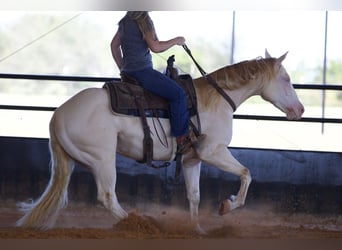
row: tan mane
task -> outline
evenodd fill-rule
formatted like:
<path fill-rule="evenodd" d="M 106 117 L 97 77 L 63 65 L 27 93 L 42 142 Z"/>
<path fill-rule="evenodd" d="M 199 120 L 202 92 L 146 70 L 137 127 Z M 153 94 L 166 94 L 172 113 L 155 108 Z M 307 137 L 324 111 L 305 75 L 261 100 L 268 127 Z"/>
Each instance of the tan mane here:
<path fill-rule="evenodd" d="M 248 60 L 224 67 L 213 72 L 209 74 L 217 83 L 221 88 L 231 90 L 237 89 L 242 86 L 244 86 L 253 80 L 268 80 L 273 78 L 276 73 L 274 69 L 277 58 L 267 58 L 265 59 L 260 57 L 252 60 Z M 205 107 L 218 99 L 219 93 L 213 88 L 207 88 L 202 99 L 204 102 Z M 208 84 L 207 80 L 201 77 L 198 82 L 198 88 L 202 84 Z"/>
<path fill-rule="evenodd" d="M 268 79 L 270 79 L 275 75 L 274 69 L 274 65 L 277 59 L 273 58 L 266 58 L 268 59 L 260 58 L 255 58 L 257 59 L 244 61 L 231 65 L 225 67 L 215 71 L 210 74 L 218 83 L 220 87 L 232 90 L 239 88 L 241 85 L 245 85 L 251 81 L 261 77 Z"/>

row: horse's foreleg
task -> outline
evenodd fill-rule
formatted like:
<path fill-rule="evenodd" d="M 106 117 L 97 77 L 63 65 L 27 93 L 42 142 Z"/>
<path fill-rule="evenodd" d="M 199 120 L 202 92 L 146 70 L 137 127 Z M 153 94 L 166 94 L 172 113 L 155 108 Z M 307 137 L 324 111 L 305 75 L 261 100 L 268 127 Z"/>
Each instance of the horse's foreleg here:
<path fill-rule="evenodd" d="M 219 215 L 223 215 L 234 209 L 244 205 L 248 190 L 248 188 L 252 180 L 249 172 L 246 168 L 246 173 L 240 176 L 241 184 L 240 189 L 237 195 L 231 195 L 229 198 L 222 201 L 219 208 Z"/>
<path fill-rule="evenodd" d="M 215 166 L 224 171 L 229 172 L 236 175 L 240 177 L 241 183 L 239 191 L 237 195 L 231 195 L 229 199 L 224 200 L 221 204 L 219 210 L 219 214 L 221 215 L 225 214 L 234 209 L 244 205 L 248 190 L 250 184 L 252 179 L 249 170 L 238 162 L 232 155 L 225 145 L 219 145 L 213 150 L 208 150 L 207 152 L 201 151 L 201 159 L 211 165 Z"/>
<path fill-rule="evenodd" d="M 198 217 L 198 210 L 200 199 L 200 194 L 199 181 L 200 177 L 201 163 L 199 160 L 187 159 L 185 155 L 183 162 L 183 174 L 186 186 L 187 193 L 187 197 L 189 202 L 190 211 L 190 215 L 191 221 L 194 226 L 196 231 L 201 234 L 205 234 L 205 231 L 200 227 Z"/>

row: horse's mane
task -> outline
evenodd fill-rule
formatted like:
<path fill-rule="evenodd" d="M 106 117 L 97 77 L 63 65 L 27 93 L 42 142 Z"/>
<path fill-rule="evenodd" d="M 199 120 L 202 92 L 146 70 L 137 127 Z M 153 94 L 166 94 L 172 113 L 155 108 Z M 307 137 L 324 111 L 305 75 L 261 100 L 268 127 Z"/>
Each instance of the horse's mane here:
<path fill-rule="evenodd" d="M 265 59 L 260 57 L 255 59 L 243 61 L 232 65 L 229 65 L 225 67 L 215 71 L 210 74 L 218 83 L 220 87 L 232 90 L 239 88 L 241 86 L 245 85 L 251 81 L 257 79 L 261 77 L 264 79 L 271 79 L 275 74 L 274 69 L 274 65 L 277 59 L 273 58 L 267 58 Z"/>
<path fill-rule="evenodd" d="M 226 66 L 215 71 L 209 74 L 217 83 L 221 88 L 231 90 L 237 89 L 242 86 L 244 86 L 253 80 L 259 80 L 260 81 L 272 79 L 276 74 L 274 65 L 275 65 L 277 58 L 264 58 L 258 57 L 258 58 L 251 60 L 242 61 L 238 63 Z M 204 103 L 206 105 L 218 99 L 219 93 L 213 88 L 207 88 L 206 91 L 205 97 L 203 97 Z M 208 84 L 207 80 L 199 81 L 204 84 Z"/>

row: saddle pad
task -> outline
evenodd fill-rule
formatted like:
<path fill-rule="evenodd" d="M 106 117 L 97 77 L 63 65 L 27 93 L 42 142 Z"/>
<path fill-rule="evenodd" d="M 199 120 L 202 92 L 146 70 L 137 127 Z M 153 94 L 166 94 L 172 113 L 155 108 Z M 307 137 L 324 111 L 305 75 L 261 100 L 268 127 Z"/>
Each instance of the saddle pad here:
<path fill-rule="evenodd" d="M 137 102 L 141 105 L 146 117 L 170 118 L 169 102 L 159 96 L 152 93 L 146 90 L 140 85 L 135 83 L 131 83 L 113 80 L 105 83 L 103 88 L 107 89 L 110 98 L 110 102 L 113 112 L 125 115 L 134 116 L 140 116 L 139 108 L 137 106 Z M 187 95 L 189 115 L 192 116 L 196 114 L 197 110 L 197 104 L 196 95 L 191 76 L 189 75 L 180 75 L 177 81 L 180 85 L 185 91 Z"/>

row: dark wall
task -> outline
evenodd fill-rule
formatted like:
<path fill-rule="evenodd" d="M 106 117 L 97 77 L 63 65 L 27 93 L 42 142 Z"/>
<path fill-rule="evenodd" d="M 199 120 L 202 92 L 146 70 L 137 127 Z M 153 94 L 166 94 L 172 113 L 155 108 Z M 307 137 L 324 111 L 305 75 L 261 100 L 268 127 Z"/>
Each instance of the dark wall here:
<path fill-rule="evenodd" d="M 231 148 L 232 153 L 239 161 L 250 169 L 253 179 L 247 198 L 247 202 L 252 200 L 272 202 L 276 208 L 289 211 L 342 212 L 342 153 L 292 151 Z M 50 176 L 49 164 L 50 158 L 47 139 L 0 137 L 0 194 L 2 199 L 9 199 L 19 201 L 38 197 L 45 188 Z M 185 186 L 181 175 L 177 181 L 174 177 L 174 164 L 164 169 L 153 169 L 129 159 L 119 156 L 117 162 L 118 179 L 117 184 L 117 191 L 119 199 L 124 202 L 134 203 L 142 200 L 187 206 Z M 239 187 L 239 178 L 228 173 L 223 172 L 212 166 L 203 165 L 201 175 L 201 204 L 208 204 L 216 208 L 219 201 L 238 191 Z M 96 187 L 93 177 L 89 171 L 77 165 L 71 179 L 69 187 L 69 196 L 71 200 L 96 203 Z"/>

